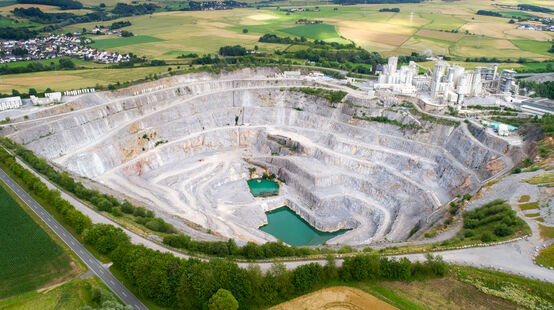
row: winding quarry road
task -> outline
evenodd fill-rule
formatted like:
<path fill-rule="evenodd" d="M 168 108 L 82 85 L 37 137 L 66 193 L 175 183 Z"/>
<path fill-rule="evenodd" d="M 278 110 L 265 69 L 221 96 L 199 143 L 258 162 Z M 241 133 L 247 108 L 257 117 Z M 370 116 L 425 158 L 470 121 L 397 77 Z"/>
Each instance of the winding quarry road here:
<path fill-rule="evenodd" d="M 42 221 L 48 225 L 56 234 L 60 239 L 64 241 L 75 254 L 109 287 L 109 289 L 113 292 L 127 305 L 131 305 L 133 309 L 142 310 L 147 310 L 148 308 L 135 296 L 117 279 L 113 276 L 109 269 L 103 266 L 101 262 L 97 259 L 55 219 L 38 203 L 0 168 L 0 179 L 27 205 L 40 217 Z"/>

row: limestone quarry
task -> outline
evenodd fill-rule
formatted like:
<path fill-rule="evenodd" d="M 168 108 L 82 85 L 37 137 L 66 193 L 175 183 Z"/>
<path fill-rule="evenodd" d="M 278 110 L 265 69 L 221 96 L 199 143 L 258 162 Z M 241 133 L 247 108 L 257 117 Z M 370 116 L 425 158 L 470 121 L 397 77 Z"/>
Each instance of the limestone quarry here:
<path fill-rule="evenodd" d="M 511 144 L 471 124 L 436 121 L 405 101 L 417 103 L 415 98 L 371 97 L 365 92 L 300 76 L 286 79 L 278 74 L 280 70 L 258 68 L 218 74 L 198 73 L 170 77 L 116 91 L 85 94 L 65 103 L 38 111 L 5 127 L 2 133 L 64 170 L 138 201 L 173 222 L 188 221 L 210 230 L 222 237 L 255 242 L 275 241 L 274 237 L 257 229 L 267 223 L 265 212 L 286 205 L 319 231 L 350 230 L 327 243 L 359 245 L 385 240 L 392 241 L 405 240 L 413 228 L 422 223 L 459 194 L 474 193 L 490 178 L 508 171 L 525 157 L 523 146 Z M 251 194 L 246 181 L 263 173 L 276 174 L 280 187 L 279 195 L 260 198 Z M 315 87 L 348 91 L 347 95 L 338 103 L 290 89 L 294 87 Z M 385 116 L 396 123 L 369 121 L 374 116 Z"/>

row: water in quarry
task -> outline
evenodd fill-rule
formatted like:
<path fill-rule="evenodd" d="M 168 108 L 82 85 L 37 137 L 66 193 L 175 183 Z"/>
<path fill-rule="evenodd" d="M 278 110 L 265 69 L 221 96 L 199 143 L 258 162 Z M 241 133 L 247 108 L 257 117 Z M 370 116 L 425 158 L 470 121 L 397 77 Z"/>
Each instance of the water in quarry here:
<path fill-rule="evenodd" d="M 256 179 L 252 179 L 247 182 L 251 192 L 255 197 L 259 197 L 270 196 L 278 194 L 279 190 L 279 185 L 275 182 L 261 178 Z"/>
<path fill-rule="evenodd" d="M 299 216 L 287 207 L 282 207 L 266 213 L 267 216 L 268 224 L 260 227 L 260 230 L 270 234 L 288 244 L 294 246 L 301 246 L 320 245 L 326 241 L 344 233 L 347 230 L 341 230 L 334 232 L 323 232 L 316 229 L 311 226 Z"/>

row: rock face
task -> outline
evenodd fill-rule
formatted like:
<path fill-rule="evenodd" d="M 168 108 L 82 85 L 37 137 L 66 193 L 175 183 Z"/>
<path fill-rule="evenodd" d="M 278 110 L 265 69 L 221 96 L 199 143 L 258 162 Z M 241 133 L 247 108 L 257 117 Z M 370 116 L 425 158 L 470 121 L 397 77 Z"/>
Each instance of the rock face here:
<path fill-rule="evenodd" d="M 486 179 L 513 166 L 514 162 L 522 159 L 522 151 L 484 133 L 471 134 L 465 124 L 453 127 L 419 120 L 402 109 L 386 109 L 375 102 L 349 95 L 346 101 L 332 105 L 327 100 L 286 89 L 313 84 L 303 79 L 273 79 L 274 69 L 242 70 L 221 75 L 196 74 L 169 78 L 107 94 L 90 94 L 57 109 L 30 116 L 36 121 L 12 124 L 10 137 L 38 154 L 74 173 L 94 180 L 143 202 L 158 212 L 188 219 L 227 237 L 250 241 L 275 240 L 272 236 L 256 229 L 267 222 L 264 212 L 285 204 L 319 230 L 330 231 L 348 228 L 352 230 L 330 241 L 350 244 L 362 244 L 374 241 L 404 239 L 416 224 L 458 194 L 476 191 Z M 253 198 L 248 188 L 249 167 L 264 167 L 283 180 L 279 197 Z M 418 124 L 420 129 L 403 129 L 395 125 L 366 121 L 352 116 L 362 114 L 370 116 L 384 115 L 405 124 Z"/>

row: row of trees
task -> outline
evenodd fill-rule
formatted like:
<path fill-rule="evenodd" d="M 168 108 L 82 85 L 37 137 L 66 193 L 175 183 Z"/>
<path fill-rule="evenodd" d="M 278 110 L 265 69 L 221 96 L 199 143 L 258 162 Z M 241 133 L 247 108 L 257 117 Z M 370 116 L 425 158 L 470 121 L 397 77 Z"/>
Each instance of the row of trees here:
<path fill-rule="evenodd" d="M 15 158 L 4 149 L 0 147 L 0 162 L 5 166 L 31 190 L 34 194 L 54 208 L 61 217 L 63 222 L 72 228 L 77 234 L 81 234 L 84 231 L 92 226 L 91 220 L 82 213 L 74 208 L 68 201 L 61 198 L 59 190 L 50 190 L 45 184 L 41 182 L 39 178 L 16 162 Z"/>
<path fill-rule="evenodd" d="M 362 49 L 357 47 L 353 43 L 349 44 L 343 44 L 336 42 L 327 42 L 323 40 L 319 40 L 309 41 L 304 37 L 293 37 L 295 38 L 287 37 L 280 37 L 274 34 L 265 34 L 259 38 L 259 42 L 269 43 L 288 44 L 296 44 L 307 45 L 318 48 L 323 49 Z"/>
<path fill-rule="evenodd" d="M 115 15 L 122 16 L 142 15 L 155 13 L 156 9 L 162 8 L 160 6 L 150 3 L 143 3 L 135 5 L 118 2 L 111 12 Z"/>
<path fill-rule="evenodd" d="M 117 21 L 119 22 L 114 22 L 110 25 L 109 29 L 113 30 L 114 29 L 119 29 L 125 27 L 131 26 L 132 25 L 130 21 Z"/>
<path fill-rule="evenodd" d="M 96 11 L 82 15 L 78 15 L 71 13 L 45 13 L 40 8 L 32 7 L 30 8 L 15 8 L 13 11 L 14 15 L 31 20 L 31 21 L 43 24 L 55 24 L 54 28 L 43 28 L 38 31 L 41 32 L 47 32 L 52 31 L 60 27 L 73 24 L 100 21 L 105 21 L 117 18 L 113 16 L 107 16 L 106 12 L 100 11 Z"/>
<path fill-rule="evenodd" d="M 478 15 L 490 16 L 499 17 L 503 17 L 503 15 L 497 12 L 485 10 L 479 10 L 475 13 Z"/>
<path fill-rule="evenodd" d="M 239 45 L 234 45 L 236 46 L 224 46 L 219 49 L 219 54 L 223 56 L 242 56 L 246 55 L 247 51 L 246 48 L 243 47 Z"/>
<path fill-rule="evenodd" d="M 334 253 L 334 250 L 323 248 L 324 249 L 315 248 L 288 246 L 279 241 L 277 242 L 270 242 L 260 245 L 249 241 L 245 246 L 238 247 L 232 238 L 225 242 L 221 241 L 217 242 L 203 241 L 193 240 L 188 236 L 181 234 L 176 235 L 169 235 L 164 237 L 163 242 L 172 247 L 186 250 L 195 253 L 203 253 L 211 256 L 215 256 L 225 258 L 265 259 L 280 257 L 302 257 L 310 255 L 319 254 Z"/>
<path fill-rule="evenodd" d="M 79 9 L 83 8 L 83 4 L 78 1 L 72 0 L 17 0 L 17 3 L 24 4 L 33 4 L 48 5 L 57 6 L 61 8 L 62 10 L 73 9 Z"/>
<path fill-rule="evenodd" d="M 525 10 L 538 12 L 549 13 L 553 12 L 553 10 L 548 8 L 529 4 L 518 4 L 518 8 L 521 10 Z"/>
<path fill-rule="evenodd" d="M 51 167 L 45 159 L 37 157 L 32 151 L 26 149 L 20 145 L 13 142 L 6 138 L 0 139 L 4 145 L 11 149 L 27 163 L 50 180 L 81 199 L 89 202 L 93 205 L 100 211 L 108 212 L 118 217 L 123 215 L 123 213 L 133 215 L 133 219 L 138 223 L 154 231 L 166 233 L 175 233 L 176 229 L 172 225 L 167 223 L 162 218 L 156 218 L 152 212 L 143 207 L 137 207 L 126 201 L 122 203 L 114 196 L 102 193 L 96 190 L 87 189 L 81 182 L 77 182 L 65 171 L 60 173 Z"/>
<path fill-rule="evenodd" d="M 206 262 L 195 259 L 179 259 L 170 254 L 162 253 L 140 246 L 125 243 L 117 247 L 111 254 L 114 266 L 123 272 L 128 280 L 134 285 L 141 294 L 151 299 L 159 305 L 181 309 L 200 309 L 205 307 L 213 295 L 220 289 L 229 290 L 242 309 L 267 307 L 308 292 L 329 283 L 348 283 L 354 281 L 379 280 L 410 280 L 444 276 L 447 272 L 447 265 L 439 258 L 429 256 L 425 263 L 413 263 L 404 258 L 399 260 L 376 256 L 362 255 L 346 258 L 341 268 L 336 266 L 333 258 L 329 257 L 326 266 L 315 263 L 300 266 L 289 272 L 283 264 L 276 263 L 264 274 L 258 265 L 251 265 L 246 269 L 241 269 L 233 262 L 217 259 Z"/>
<path fill-rule="evenodd" d="M 378 12 L 393 12 L 397 13 L 400 12 L 400 9 L 398 8 L 383 8 L 378 10 L 380 11 Z"/>

